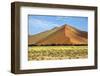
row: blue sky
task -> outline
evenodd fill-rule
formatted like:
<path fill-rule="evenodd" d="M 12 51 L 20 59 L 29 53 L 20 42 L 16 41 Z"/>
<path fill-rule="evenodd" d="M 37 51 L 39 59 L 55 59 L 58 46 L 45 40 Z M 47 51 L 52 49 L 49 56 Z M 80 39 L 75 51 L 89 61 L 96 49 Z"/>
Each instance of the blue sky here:
<path fill-rule="evenodd" d="M 44 31 L 49 30 L 55 27 L 59 27 L 65 24 L 68 24 L 74 27 L 83 31 L 88 31 L 88 17 L 79 17 L 75 16 L 77 17 L 73 16 L 53 16 L 39 15 L 29 15 L 28 18 L 28 24 L 29 30 L 28 28 L 29 32 L 29 35 L 33 35 Z"/>

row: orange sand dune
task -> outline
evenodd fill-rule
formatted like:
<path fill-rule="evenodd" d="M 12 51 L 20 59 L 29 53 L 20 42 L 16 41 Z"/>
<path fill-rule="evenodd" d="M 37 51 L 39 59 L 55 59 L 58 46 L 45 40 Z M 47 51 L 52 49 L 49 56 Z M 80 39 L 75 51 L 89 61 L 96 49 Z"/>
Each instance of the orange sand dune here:
<path fill-rule="evenodd" d="M 40 33 L 35 35 L 29 36 L 29 43 L 28 44 L 30 45 L 34 44 L 38 45 L 42 45 L 55 44 L 87 44 L 87 39 L 88 35 L 87 32 L 81 31 L 69 25 L 66 24 L 60 27 L 56 27 L 50 30 Z"/>

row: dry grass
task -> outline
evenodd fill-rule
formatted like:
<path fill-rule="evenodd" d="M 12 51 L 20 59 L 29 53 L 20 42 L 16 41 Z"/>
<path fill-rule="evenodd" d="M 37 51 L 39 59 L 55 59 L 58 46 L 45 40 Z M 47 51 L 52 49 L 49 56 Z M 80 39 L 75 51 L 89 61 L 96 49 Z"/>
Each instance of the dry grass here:
<path fill-rule="evenodd" d="M 33 47 L 29 47 L 28 55 L 28 59 L 29 61 L 32 60 L 55 60 L 70 59 L 74 59 L 87 58 L 88 53 L 88 49 L 87 46 L 31 46 Z"/>

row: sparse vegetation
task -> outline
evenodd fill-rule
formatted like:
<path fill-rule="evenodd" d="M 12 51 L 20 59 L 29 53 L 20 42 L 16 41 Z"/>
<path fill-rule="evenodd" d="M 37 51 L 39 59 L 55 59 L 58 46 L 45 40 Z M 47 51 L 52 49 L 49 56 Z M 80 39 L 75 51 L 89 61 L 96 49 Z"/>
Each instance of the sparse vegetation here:
<path fill-rule="evenodd" d="M 29 46 L 28 55 L 28 60 L 55 60 L 70 59 L 74 59 L 87 58 L 88 54 L 88 48 L 87 47 L 89 46 Z"/>

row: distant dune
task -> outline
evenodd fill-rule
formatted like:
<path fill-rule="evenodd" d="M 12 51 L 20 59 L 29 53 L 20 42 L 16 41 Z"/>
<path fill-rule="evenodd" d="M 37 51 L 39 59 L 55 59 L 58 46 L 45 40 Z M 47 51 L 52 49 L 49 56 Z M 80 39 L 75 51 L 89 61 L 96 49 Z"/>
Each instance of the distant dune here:
<path fill-rule="evenodd" d="M 50 30 L 45 31 L 34 35 L 29 36 L 28 39 L 28 45 L 46 45 L 57 44 L 61 44 L 59 45 L 64 44 L 87 44 L 88 42 L 88 37 L 87 39 L 88 35 L 87 32 L 83 31 L 80 30 L 73 27 L 69 25 L 66 24 L 60 27 L 56 27 Z"/>

